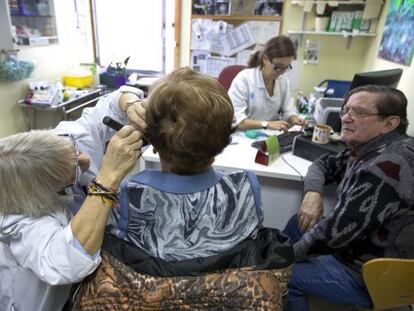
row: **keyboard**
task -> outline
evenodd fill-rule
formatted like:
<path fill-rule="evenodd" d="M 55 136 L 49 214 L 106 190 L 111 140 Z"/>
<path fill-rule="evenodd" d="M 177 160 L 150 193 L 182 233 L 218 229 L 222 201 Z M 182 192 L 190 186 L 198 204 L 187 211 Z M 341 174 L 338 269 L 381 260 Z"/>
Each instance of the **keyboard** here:
<path fill-rule="evenodd" d="M 278 135 L 279 147 L 280 153 L 283 153 L 291 151 L 293 147 L 293 144 L 294 138 L 303 133 L 300 131 L 288 131 L 290 132 L 280 134 Z"/>
<path fill-rule="evenodd" d="M 280 134 L 276 137 L 278 137 L 279 145 L 279 149 L 280 153 L 283 153 L 291 151 L 293 147 L 293 142 L 295 137 L 302 134 L 304 132 L 300 131 L 288 131 L 290 132 Z M 253 142 L 251 145 L 256 148 L 259 148 L 261 144 L 262 144 L 264 140 L 260 140 Z"/>

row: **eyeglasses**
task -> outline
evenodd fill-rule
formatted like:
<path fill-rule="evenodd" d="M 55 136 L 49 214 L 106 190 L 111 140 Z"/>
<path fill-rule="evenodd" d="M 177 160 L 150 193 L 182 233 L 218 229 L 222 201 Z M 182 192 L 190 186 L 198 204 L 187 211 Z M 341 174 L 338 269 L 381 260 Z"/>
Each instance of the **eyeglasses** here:
<path fill-rule="evenodd" d="M 340 116 L 341 118 L 347 115 L 352 118 L 356 118 L 357 119 L 372 116 L 387 116 L 387 115 L 376 113 L 370 113 L 363 110 L 364 109 L 356 108 L 342 107 L 342 109 L 340 111 Z"/>
<path fill-rule="evenodd" d="M 59 134 L 58 136 L 66 138 L 66 139 L 72 143 L 73 147 L 74 155 L 74 159 L 76 164 L 75 169 L 75 179 L 73 184 L 76 185 L 78 185 L 80 181 L 81 170 L 80 167 L 79 162 L 80 150 L 76 140 L 74 136 L 70 134 Z"/>
<path fill-rule="evenodd" d="M 290 64 L 286 66 L 282 64 L 279 64 L 271 62 L 271 63 L 273 70 L 279 73 L 284 73 L 289 71 L 293 68 L 292 67 Z"/>

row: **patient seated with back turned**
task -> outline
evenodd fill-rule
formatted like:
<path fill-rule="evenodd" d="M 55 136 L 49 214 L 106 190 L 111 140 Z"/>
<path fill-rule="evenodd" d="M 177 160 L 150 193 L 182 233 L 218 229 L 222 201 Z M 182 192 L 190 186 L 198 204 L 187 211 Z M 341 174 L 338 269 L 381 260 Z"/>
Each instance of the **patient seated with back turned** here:
<path fill-rule="evenodd" d="M 232 125 L 233 107 L 226 92 L 215 79 L 184 68 L 175 71 L 156 83 L 145 103 L 146 136 L 160 156 L 161 170 L 144 170 L 124 181 L 121 187 L 119 208 L 114 210 L 115 225 L 105 237 L 103 247 L 103 262 L 92 279 L 83 283 L 76 305 L 77 309 L 94 310 L 98 305 L 101 310 L 108 310 L 119 305 L 131 308 L 136 306 L 147 310 L 193 310 L 221 308 L 225 307 L 229 310 L 282 310 L 282 296 L 287 290 L 287 283 L 294 258 L 290 240 L 276 229 L 262 227 L 263 213 L 258 180 L 253 173 L 241 170 L 226 173 L 212 169 L 213 158 L 229 144 L 234 129 Z"/>
<path fill-rule="evenodd" d="M 123 216 L 120 212 L 118 236 L 134 244 L 152 256 L 169 261 L 211 256 L 224 252 L 247 238 L 255 236 L 263 221 L 263 212 L 261 204 L 259 184 L 255 175 L 247 171 L 221 172 L 212 169 L 213 158 L 218 154 L 230 143 L 231 135 L 235 130 L 232 126 L 233 114 L 233 107 L 227 94 L 213 78 L 199 74 L 189 69 L 179 69 L 156 84 L 147 101 L 145 117 L 147 127 L 145 136 L 152 144 L 155 152 L 159 154 L 161 170 L 145 170 L 134 176 L 125 183 L 121 192 L 121 206 L 128 206 L 128 214 Z"/>

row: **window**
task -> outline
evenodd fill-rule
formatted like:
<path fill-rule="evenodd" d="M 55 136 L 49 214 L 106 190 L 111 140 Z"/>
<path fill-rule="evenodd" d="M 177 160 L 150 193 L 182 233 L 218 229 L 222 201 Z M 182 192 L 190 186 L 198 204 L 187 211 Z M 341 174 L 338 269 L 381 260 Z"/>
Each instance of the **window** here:
<path fill-rule="evenodd" d="M 123 62 L 126 58 L 130 56 L 129 62 L 127 67 L 128 71 L 137 71 L 144 74 L 163 74 L 172 70 L 174 65 L 174 13 L 175 15 L 174 1 L 160 0 L 121 0 L 115 1 L 93 0 L 93 8 L 95 40 L 95 53 L 97 61 L 101 66 L 107 66 L 111 63 Z"/>

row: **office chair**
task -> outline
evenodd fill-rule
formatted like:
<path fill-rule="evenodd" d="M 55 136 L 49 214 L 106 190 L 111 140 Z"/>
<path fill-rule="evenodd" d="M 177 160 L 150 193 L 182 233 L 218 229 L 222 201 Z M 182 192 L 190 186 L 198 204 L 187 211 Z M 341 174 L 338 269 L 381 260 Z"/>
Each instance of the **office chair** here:
<path fill-rule="evenodd" d="M 246 66 L 240 65 L 233 65 L 223 68 L 222 70 L 217 78 L 219 83 L 223 86 L 226 91 L 228 91 L 235 76 L 242 70 L 246 68 Z"/>
<path fill-rule="evenodd" d="M 404 306 L 408 306 L 414 303 L 414 259 L 377 258 L 366 262 L 362 267 L 362 275 L 374 306 L 373 310 L 382 310 Z"/>

